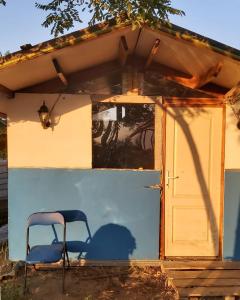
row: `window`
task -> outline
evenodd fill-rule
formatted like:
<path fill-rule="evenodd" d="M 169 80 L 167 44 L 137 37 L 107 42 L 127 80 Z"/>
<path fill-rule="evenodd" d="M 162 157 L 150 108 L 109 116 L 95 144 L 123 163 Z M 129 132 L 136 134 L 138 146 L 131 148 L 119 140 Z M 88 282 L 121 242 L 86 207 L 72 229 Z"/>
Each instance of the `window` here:
<path fill-rule="evenodd" d="M 93 103 L 92 110 L 92 123 L 93 157 L 93 168 L 106 168 L 129 169 L 154 169 L 154 160 L 155 128 L 155 108 L 154 104 L 135 104 L 107 103 L 99 102 L 97 103 Z"/>

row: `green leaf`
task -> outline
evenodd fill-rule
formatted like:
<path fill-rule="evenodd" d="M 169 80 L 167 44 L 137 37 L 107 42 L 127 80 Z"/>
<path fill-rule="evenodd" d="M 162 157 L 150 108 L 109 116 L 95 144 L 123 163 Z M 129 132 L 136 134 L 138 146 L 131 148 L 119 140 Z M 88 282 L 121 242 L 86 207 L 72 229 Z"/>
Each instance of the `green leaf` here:
<path fill-rule="evenodd" d="M 74 26 L 76 22 L 83 22 L 80 13 L 84 13 L 87 9 L 90 15 L 89 20 L 89 25 L 92 26 L 99 22 L 115 19 L 118 24 L 127 21 L 132 22 L 132 28 L 135 29 L 147 23 L 151 27 L 157 27 L 159 23 L 169 22 L 169 15 L 177 15 L 184 16 L 185 14 L 183 11 L 172 7 L 172 0 L 94 0 L 47 0 L 42 3 L 36 2 L 34 6 L 48 13 L 45 20 L 42 24 L 45 27 L 51 27 L 51 33 L 57 36 L 67 30 L 68 30 Z M 0 0 L 0 4 L 6 5 L 6 0 Z"/>

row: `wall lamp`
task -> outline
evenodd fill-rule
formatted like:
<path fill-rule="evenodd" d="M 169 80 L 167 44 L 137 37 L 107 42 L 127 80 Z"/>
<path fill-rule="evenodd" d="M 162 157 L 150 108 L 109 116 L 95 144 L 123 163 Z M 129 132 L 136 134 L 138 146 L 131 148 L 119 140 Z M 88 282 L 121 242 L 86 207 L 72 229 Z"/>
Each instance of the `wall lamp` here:
<path fill-rule="evenodd" d="M 52 114 L 53 110 L 58 101 L 60 100 L 61 94 L 59 94 L 56 100 L 50 110 L 45 103 L 45 101 L 43 101 L 43 103 L 39 109 L 38 112 L 39 118 L 43 128 L 46 129 L 53 126 Z M 64 100 L 64 97 L 63 98 Z"/>
<path fill-rule="evenodd" d="M 49 110 L 45 103 L 45 101 L 43 101 L 43 103 L 39 110 L 38 109 L 39 118 L 43 128 L 46 129 L 50 127 L 51 125 L 51 118 Z"/>

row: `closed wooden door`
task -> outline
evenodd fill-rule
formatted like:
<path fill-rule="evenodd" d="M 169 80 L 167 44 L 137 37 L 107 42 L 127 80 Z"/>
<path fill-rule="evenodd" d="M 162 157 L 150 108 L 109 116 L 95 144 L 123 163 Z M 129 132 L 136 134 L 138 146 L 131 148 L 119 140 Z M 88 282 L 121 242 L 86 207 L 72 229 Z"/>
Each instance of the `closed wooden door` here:
<path fill-rule="evenodd" d="M 167 109 L 166 126 L 166 144 L 165 187 L 165 256 L 218 256 L 219 252 L 219 228 L 220 214 L 221 182 L 222 128 L 222 108 L 210 107 L 192 107 L 188 108 L 178 107 Z"/>

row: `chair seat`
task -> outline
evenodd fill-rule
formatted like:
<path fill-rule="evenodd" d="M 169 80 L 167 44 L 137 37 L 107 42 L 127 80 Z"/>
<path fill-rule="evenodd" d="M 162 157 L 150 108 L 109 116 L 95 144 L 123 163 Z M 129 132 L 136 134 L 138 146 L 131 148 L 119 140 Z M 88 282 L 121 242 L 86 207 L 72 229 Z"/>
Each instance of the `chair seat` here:
<path fill-rule="evenodd" d="M 30 264 L 45 263 L 51 263 L 59 261 L 62 257 L 63 250 L 64 248 L 63 243 L 56 243 L 58 244 L 44 245 L 37 245 L 31 248 L 29 253 L 26 258 L 26 263 Z"/>
<path fill-rule="evenodd" d="M 85 242 L 81 241 L 67 241 L 66 244 L 66 248 L 68 252 L 74 252 L 72 253 L 83 252 L 88 252 L 89 248 L 89 244 Z"/>

